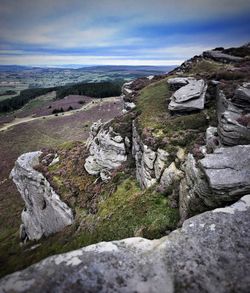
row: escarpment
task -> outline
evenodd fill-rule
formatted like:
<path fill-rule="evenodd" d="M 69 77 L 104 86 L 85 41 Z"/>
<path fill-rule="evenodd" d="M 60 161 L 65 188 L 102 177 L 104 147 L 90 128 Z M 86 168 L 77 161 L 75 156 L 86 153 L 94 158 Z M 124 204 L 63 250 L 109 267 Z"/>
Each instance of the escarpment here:
<path fill-rule="evenodd" d="M 249 267 L 245 259 L 249 257 L 248 243 L 250 239 L 247 227 L 249 222 L 250 164 L 250 88 L 249 84 L 250 66 L 249 61 L 250 51 L 248 45 L 243 47 L 208 51 L 187 61 L 168 74 L 134 80 L 123 85 L 121 98 L 124 104 L 123 114 L 106 123 L 98 121 L 91 126 L 89 138 L 86 144 L 80 142 L 74 145 L 65 147 L 58 151 L 60 162 L 46 168 L 47 187 L 55 185 L 55 191 L 69 202 L 76 215 L 74 237 L 81 240 L 78 248 L 101 241 L 114 240 L 130 237 L 143 237 L 97 244 L 62 255 L 49 258 L 26 270 L 3 279 L 1 286 L 17 290 L 9 285 L 12 279 L 21 282 L 24 288 L 41 292 L 46 288 L 60 289 L 73 291 L 105 292 L 109 291 L 130 292 L 134 290 L 138 292 L 211 292 L 246 291 L 250 281 L 245 272 L 249 272 Z M 50 280 L 46 268 L 51 268 L 56 280 Z M 69 276 L 60 282 L 62 274 Z M 25 283 L 26 277 L 33 282 Z M 35 274 L 38 278 L 33 280 Z"/>

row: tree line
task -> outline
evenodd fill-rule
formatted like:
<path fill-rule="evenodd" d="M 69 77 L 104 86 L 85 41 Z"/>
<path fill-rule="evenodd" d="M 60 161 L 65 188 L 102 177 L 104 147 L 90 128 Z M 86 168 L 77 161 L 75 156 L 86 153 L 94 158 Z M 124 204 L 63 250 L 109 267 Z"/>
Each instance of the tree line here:
<path fill-rule="evenodd" d="M 35 88 L 22 90 L 19 95 L 15 96 L 11 98 L 0 101 L 0 112 L 9 112 L 18 109 L 22 107 L 31 100 L 37 97 L 49 93 L 47 92 L 56 91 L 56 99 L 61 99 L 69 95 L 83 95 L 98 98 L 102 98 L 112 96 L 117 96 L 121 94 L 121 87 L 123 82 L 120 80 L 112 82 L 88 83 L 82 83 L 51 88 Z"/>

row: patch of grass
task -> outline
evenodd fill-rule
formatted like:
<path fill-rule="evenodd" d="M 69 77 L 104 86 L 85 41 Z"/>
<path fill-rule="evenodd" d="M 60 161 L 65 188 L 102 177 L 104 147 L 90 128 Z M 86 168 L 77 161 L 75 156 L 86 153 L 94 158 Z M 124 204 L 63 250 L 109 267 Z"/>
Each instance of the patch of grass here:
<path fill-rule="evenodd" d="M 172 94 L 167 83 L 167 79 L 165 79 L 148 86 L 142 90 L 137 98 L 137 104 L 139 115 L 136 120 L 138 129 L 145 143 L 153 148 L 160 147 L 170 152 L 175 151 L 174 146 L 180 146 L 188 148 L 193 144 L 197 136 L 205 131 L 210 122 L 215 119 L 215 102 L 210 103 L 204 111 L 180 115 L 182 116 L 171 115 L 167 109 L 170 98 Z"/>
<path fill-rule="evenodd" d="M 205 75 L 210 74 L 216 72 L 221 69 L 225 68 L 227 66 L 222 63 L 217 62 L 210 60 L 202 60 L 202 61 L 195 63 L 192 67 L 188 73 L 191 74 Z"/>
<path fill-rule="evenodd" d="M 178 209 L 170 208 L 168 200 L 165 196 L 157 192 L 153 188 L 142 191 L 141 190 L 136 180 L 131 178 L 125 180 L 118 186 L 116 191 L 104 201 L 99 204 L 99 210 L 97 214 L 98 221 L 97 224 L 96 231 L 100 238 L 99 240 L 121 239 L 126 237 L 141 236 L 151 239 L 160 237 L 165 234 L 166 230 L 171 230 L 177 227 L 178 216 Z"/>

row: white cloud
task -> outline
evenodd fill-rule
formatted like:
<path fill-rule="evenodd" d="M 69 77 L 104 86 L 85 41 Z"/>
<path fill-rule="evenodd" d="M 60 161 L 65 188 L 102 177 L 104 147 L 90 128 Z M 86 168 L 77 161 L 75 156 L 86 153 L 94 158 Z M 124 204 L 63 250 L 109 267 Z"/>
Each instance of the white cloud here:
<path fill-rule="evenodd" d="M 65 64 L 94 65 L 152 65 L 156 66 L 165 65 L 177 65 L 181 64 L 184 60 L 167 60 L 141 59 L 135 56 L 133 59 L 119 56 L 79 56 L 57 55 L 28 55 L 16 56 L 0 55 L 0 63 L 3 64 L 32 65 L 30 66 L 39 65 L 61 65 Z"/>

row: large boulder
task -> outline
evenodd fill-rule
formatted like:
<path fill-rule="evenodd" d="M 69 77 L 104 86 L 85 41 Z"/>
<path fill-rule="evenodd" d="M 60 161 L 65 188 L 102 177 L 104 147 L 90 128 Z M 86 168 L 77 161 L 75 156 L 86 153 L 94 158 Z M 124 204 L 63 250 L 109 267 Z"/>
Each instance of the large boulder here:
<path fill-rule="evenodd" d="M 250 145 L 238 145 L 240 146 L 228 147 L 224 147 L 218 148 L 211 154 L 207 154 L 204 159 L 201 159 L 199 163 L 207 178 L 210 188 L 212 189 L 215 196 L 215 200 L 219 203 L 223 200 L 230 202 L 231 201 L 236 200 L 241 196 L 245 194 L 250 193 Z"/>
<path fill-rule="evenodd" d="M 207 86 L 205 82 L 201 79 L 202 80 L 189 79 L 187 85 L 183 86 L 174 93 L 171 98 L 171 102 L 169 104 L 168 109 L 171 111 L 177 112 L 179 111 L 184 112 L 189 111 L 200 110 L 204 109 L 205 100 L 205 96 L 207 88 Z"/>
<path fill-rule="evenodd" d="M 125 141 L 125 139 L 115 132 L 112 127 L 105 128 L 105 125 L 100 125 L 99 123 L 95 123 L 91 128 L 90 139 L 88 142 L 88 146 L 90 155 L 86 159 L 84 167 L 89 174 L 94 175 L 100 175 L 105 182 L 109 177 L 107 174 L 111 171 L 121 166 L 121 164 L 127 160 Z"/>
<path fill-rule="evenodd" d="M 119 241 L 104 242 L 63 254 L 50 257 L 22 271 L 11 274 L 0 280 L 0 292 L 8 293 L 23 292 L 34 292 L 38 293 L 51 292 L 134 292 L 142 293 L 149 292 L 163 293 L 174 292 L 186 293 L 205 292 L 211 293 L 244 292 L 249 292 L 250 282 L 250 268 L 249 264 L 250 254 L 249 246 L 250 240 L 250 195 L 246 195 L 234 205 L 201 214 L 186 221 L 181 228 L 158 240 L 148 240 L 141 238 L 131 238 Z"/>
<path fill-rule="evenodd" d="M 225 95 L 222 90 L 218 92 L 218 105 L 217 109 L 218 119 L 218 132 L 221 142 L 225 145 L 230 145 L 230 146 L 242 144 L 250 144 L 250 111 L 248 110 L 250 107 L 250 97 L 249 93 L 248 84 L 242 85 L 244 86 L 239 86 L 236 90 L 232 101 L 227 100 Z"/>
<path fill-rule="evenodd" d="M 228 147 L 220 147 L 215 149 L 214 153 L 206 154 L 204 159 L 196 161 L 193 155 L 189 154 L 187 159 L 183 166 L 183 170 L 186 175 L 180 184 L 179 202 L 180 206 L 180 213 L 182 221 L 187 218 L 202 211 L 225 205 L 226 204 L 238 200 L 241 196 L 250 192 L 250 145 L 238 145 L 240 146 Z"/>
<path fill-rule="evenodd" d="M 65 203 L 61 201 L 59 197 L 42 174 L 33 168 L 38 165 L 41 152 L 31 152 L 22 155 L 18 158 L 11 172 L 11 177 L 16 185 L 25 203 L 25 208 L 22 212 L 21 218 L 23 223 L 20 228 L 21 229 L 20 233 L 22 240 L 28 239 L 32 240 L 39 239 L 43 236 L 47 236 L 61 230 L 66 226 L 72 224 L 73 220 L 73 215 L 72 211 Z"/>

